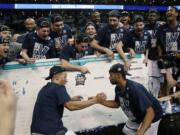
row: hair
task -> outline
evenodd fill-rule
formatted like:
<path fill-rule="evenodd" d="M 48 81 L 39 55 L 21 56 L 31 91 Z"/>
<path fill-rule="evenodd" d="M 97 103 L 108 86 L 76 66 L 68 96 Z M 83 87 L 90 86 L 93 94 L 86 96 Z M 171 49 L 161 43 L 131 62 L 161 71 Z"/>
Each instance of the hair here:
<path fill-rule="evenodd" d="M 136 15 L 134 18 L 134 23 L 140 22 L 144 22 L 144 19 L 142 15 Z"/>
<path fill-rule="evenodd" d="M 95 24 L 94 23 L 90 21 L 91 22 L 87 22 L 84 28 L 84 30 L 86 30 L 88 26 L 94 26 L 95 28 Z"/>
<path fill-rule="evenodd" d="M 59 14 L 55 14 L 51 16 L 51 23 L 60 22 L 58 21 L 63 21 L 63 19 L 61 15 Z"/>
<path fill-rule="evenodd" d="M 158 10 L 152 9 L 151 8 L 148 12 L 148 14 L 154 13 L 158 15 L 159 17 L 159 13 Z"/>
<path fill-rule="evenodd" d="M 108 16 L 111 17 L 117 17 L 119 20 L 120 16 L 120 12 L 117 10 L 113 10 L 109 12 Z"/>
<path fill-rule="evenodd" d="M 89 42 L 89 38 L 86 34 L 82 33 L 79 33 L 79 34 L 75 36 L 75 40 L 77 44 L 79 44 L 83 42 Z"/>

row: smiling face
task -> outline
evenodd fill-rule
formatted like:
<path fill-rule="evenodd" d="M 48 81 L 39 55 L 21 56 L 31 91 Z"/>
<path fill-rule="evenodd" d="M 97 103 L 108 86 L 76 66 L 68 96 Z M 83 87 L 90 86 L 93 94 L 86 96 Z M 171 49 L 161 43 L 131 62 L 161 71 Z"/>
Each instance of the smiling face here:
<path fill-rule="evenodd" d="M 6 58 L 9 50 L 9 46 L 8 43 L 3 43 L 1 44 L 0 45 L 0 58 Z"/>
<path fill-rule="evenodd" d="M 25 21 L 25 28 L 30 32 L 34 30 L 36 26 L 35 20 L 32 18 L 27 18 Z"/>
<path fill-rule="evenodd" d="M 96 30 L 94 26 L 93 25 L 89 25 L 88 27 L 87 25 L 85 32 L 89 37 L 93 37 L 96 33 Z"/>
<path fill-rule="evenodd" d="M 166 13 L 166 15 L 167 21 L 177 20 L 176 19 L 178 15 L 178 13 L 176 9 L 170 6 L 167 10 Z"/>
<path fill-rule="evenodd" d="M 63 29 L 64 25 L 63 21 L 60 21 L 52 23 L 51 27 L 53 31 L 58 32 L 59 32 Z"/>

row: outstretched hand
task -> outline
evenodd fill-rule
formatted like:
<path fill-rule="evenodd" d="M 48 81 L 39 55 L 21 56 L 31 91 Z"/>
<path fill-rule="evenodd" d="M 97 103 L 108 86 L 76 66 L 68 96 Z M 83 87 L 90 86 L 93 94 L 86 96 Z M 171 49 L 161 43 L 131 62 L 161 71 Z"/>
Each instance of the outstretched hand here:
<path fill-rule="evenodd" d="M 102 92 L 103 93 L 98 93 L 96 96 L 97 102 L 100 103 L 104 102 L 107 98 L 106 94 Z"/>
<path fill-rule="evenodd" d="M 11 135 L 13 134 L 15 121 L 16 111 L 17 99 L 15 94 L 9 82 L 5 80 L 0 80 L 0 134 L 5 135 Z"/>

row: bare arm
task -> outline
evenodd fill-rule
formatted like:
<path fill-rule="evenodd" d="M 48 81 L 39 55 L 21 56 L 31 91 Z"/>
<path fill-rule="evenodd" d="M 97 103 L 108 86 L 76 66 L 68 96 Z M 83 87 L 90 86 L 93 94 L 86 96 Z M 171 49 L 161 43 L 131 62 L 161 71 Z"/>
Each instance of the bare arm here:
<path fill-rule="evenodd" d="M 68 70 L 73 71 L 79 71 L 83 73 L 90 73 L 90 72 L 87 68 L 82 66 L 74 65 L 70 63 L 66 60 L 65 59 L 61 59 L 61 61 L 62 65 L 60 65 Z"/>
<path fill-rule="evenodd" d="M 138 130 L 136 134 L 137 135 L 144 135 L 144 133 L 148 130 L 146 129 L 150 128 L 152 122 L 155 116 L 155 113 L 152 107 L 151 106 L 146 109 L 146 114 L 143 121 L 141 126 Z"/>
<path fill-rule="evenodd" d="M 22 49 L 20 53 L 20 54 L 22 57 L 26 62 L 27 63 L 35 63 L 35 59 L 34 58 L 30 58 L 27 53 L 29 51 L 26 49 Z"/>
<path fill-rule="evenodd" d="M 94 40 L 90 42 L 90 46 L 95 49 L 99 51 L 107 54 L 108 56 L 113 58 L 114 57 L 114 53 L 109 49 L 101 46 L 99 45 L 97 40 L 93 39 Z"/>
<path fill-rule="evenodd" d="M 118 103 L 113 100 L 106 100 L 100 103 L 101 104 L 107 107 L 112 108 L 119 108 L 120 106 Z"/>
<path fill-rule="evenodd" d="M 93 105 L 97 103 L 97 102 L 96 98 L 94 98 L 89 100 L 83 101 L 70 101 L 64 104 L 64 105 L 68 110 L 72 111 L 76 110 L 80 110 L 88 107 Z"/>
<path fill-rule="evenodd" d="M 163 97 L 157 99 L 160 101 L 167 101 L 172 99 L 173 98 L 179 98 L 180 96 L 180 91 L 179 91 L 177 92 L 176 92 L 171 95 L 170 95 Z"/>
<path fill-rule="evenodd" d="M 15 120 L 16 112 L 17 99 L 15 94 L 10 85 L 7 81 L 3 80 L 0 80 L 0 135 L 13 135 L 14 129 Z"/>
<path fill-rule="evenodd" d="M 121 41 L 117 44 L 116 49 L 122 59 L 124 63 L 126 68 L 129 70 L 130 68 L 130 64 L 127 58 L 126 57 L 122 47 L 123 47 L 123 45 L 122 41 Z"/>
<path fill-rule="evenodd" d="M 145 57 L 143 61 L 143 63 L 147 64 L 148 57 L 149 51 L 149 49 L 146 49 Z"/>

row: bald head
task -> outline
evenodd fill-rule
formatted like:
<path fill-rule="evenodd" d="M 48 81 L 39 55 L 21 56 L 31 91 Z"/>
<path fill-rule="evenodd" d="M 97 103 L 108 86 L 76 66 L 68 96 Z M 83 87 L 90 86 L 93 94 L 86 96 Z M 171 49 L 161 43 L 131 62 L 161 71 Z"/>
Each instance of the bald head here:
<path fill-rule="evenodd" d="M 28 29 L 26 30 L 30 32 L 34 30 L 36 26 L 35 20 L 32 18 L 27 18 L 25 21 L 25 28 Z"/>

